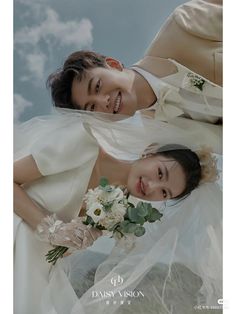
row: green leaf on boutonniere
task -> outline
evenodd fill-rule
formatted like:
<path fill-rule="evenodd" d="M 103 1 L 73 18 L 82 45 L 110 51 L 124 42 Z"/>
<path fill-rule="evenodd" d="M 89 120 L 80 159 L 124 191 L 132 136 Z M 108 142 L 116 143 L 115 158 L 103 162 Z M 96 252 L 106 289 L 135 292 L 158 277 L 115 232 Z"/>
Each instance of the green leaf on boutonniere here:
<path fill-rule="evenodd" d="M 107 178 L 105 177 L 101 177 L 99 183 L 100 186 L 104 188 L 105 187 L 110 184 L 109 183 L 109 182 Z"/>

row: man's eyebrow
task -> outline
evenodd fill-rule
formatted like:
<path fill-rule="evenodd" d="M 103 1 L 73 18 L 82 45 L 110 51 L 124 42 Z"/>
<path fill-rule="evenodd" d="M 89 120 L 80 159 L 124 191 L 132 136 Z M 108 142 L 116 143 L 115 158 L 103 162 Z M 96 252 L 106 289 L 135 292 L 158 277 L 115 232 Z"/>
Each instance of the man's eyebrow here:
<path fill-rule="evenodd" d="M 94 77 L 93 79 L 93 77 L 89 80 L 88 85 L 88 87 L 87 92 L 88 90 L 88 95 L 91 95 L 92 91 L 92 85 Z M 90 104 L 86 103 L 83 110 L 85 110 L 86 111 L 89 105 Z"/>
<path fill-rule="evenodd" d="M 88 87 L 88 94 L 90 95 L 92 92 L 92 83 L 94 78 L 93 77 L 89 80 Z"/>

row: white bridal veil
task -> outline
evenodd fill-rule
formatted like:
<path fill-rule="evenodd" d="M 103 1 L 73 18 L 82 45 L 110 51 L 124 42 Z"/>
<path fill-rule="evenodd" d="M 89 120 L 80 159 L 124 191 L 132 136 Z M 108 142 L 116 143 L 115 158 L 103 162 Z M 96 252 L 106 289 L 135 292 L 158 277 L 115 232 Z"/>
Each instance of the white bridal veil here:
<path fill-rule="evenodd" d="M 196 313 L 196 309 L 204 313 L 210 309 L 212 313 L 219 312 L 220 307 L 218 303 L 222 296 L 222 190 L 219 183 L 203 183 L 187 197 L 180 201 L 169 201 L 164 207 L 162 203 L 156 203 L 164 213 L 161 222 L 146 224 L 146 232 L 144 236 L 135 239 L 134 246 L 117 242 L 110 255 L 94 253 L 88 250 L 78 252 L 57 262 L 51 271 L 49 281 L 42 297 L 42 313 L 59 314 L 89 314 L 96 313 L 110 314 L 114 313 L 118 314 L 130 313 L 187 314 Z M 196 135 L 177 126 L 170 126 L 163 122 L 156 122 L 149 120 L 141 120 L 137 117 L 130 120 L 111 122 L 106 119 L 106 115 L 101 115 L 94 119 L 93 115 L 67 110 L 62 110 L 57 114 L 47 117 L 35 118 L 15 128 L 15 146 L 16 158 L 20 158 L 29 152 L 30 147 L 34 141 L 53 130 L 69 123 L 84 123 L 88 131 L 93 133 L 100 144 L 113 155 L 121 159 L 136 159 L 148 145 L 156 141 L 159 145 L 170 144 L 183 144 L 194 150 L 200 148 L 203 143 L 194 140 Z M 222 141 L 215 137 L 214 142 L 219 142 L 218 153 Z"/>

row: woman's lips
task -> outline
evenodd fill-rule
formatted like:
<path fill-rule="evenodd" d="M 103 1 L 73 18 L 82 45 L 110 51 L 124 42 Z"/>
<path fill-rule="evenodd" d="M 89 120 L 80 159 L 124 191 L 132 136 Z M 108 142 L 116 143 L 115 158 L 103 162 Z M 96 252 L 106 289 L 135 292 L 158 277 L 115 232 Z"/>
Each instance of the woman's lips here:
<path fill-rule="evenodd" d="M 140 177 L 136 185 L 136 191 L 143 196 L 145 196 L 145 192 L 144 185 L 142 181 L 142 177 Z"/>

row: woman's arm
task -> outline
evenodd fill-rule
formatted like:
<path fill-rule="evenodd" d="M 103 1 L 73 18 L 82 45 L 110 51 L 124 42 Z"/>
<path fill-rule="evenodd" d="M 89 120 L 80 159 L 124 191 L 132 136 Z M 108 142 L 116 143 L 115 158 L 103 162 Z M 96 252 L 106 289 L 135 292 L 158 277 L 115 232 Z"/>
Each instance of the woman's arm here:
<path fill-rule="evenodd" d="M 29 183 L 42 177 L 42 175 L 39 170 L 35 161 L 31 154 L 19 160 L 14 163 L 14 210 L 18 216 L 19 216 L 34 230 L 36 230 L 37 226 L 43 222 L 43 218 L 50 214 L 49 212 L 35 204 L 22 187 L 23 184 Z M 78 248 L 85 248 L 92 245 L 95 240 L 102 235 L 101 231 L 97 229 L 89 227 L 83 224 L 80 218 L 77 218 L 68 223 L 63 223 L 63 228 L 53 233 L 53 240 L 51 234 L 51 242 L 55 245 L 59 245 Z M 46 227 L 43 233 L 47 235 L 48 231 Z"/>
<path fill-rule="evenodd" d="M 41 208 L 33 202 L 31 198 L 27 194 L 22 187 L 22 184 L 29 183 L 33 181 L 42 177 L 42 175 L 39 171 L 37 166 L 31 154 L 19 160 L 14 163 L 14 209 L 15 213 L 23 219 L 29 225 L 35 230 L 37 226 L 41 221 L 48 213 L 47 211 Z"/>

